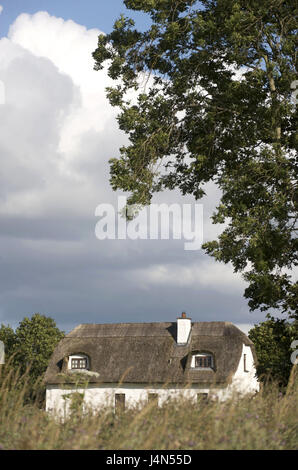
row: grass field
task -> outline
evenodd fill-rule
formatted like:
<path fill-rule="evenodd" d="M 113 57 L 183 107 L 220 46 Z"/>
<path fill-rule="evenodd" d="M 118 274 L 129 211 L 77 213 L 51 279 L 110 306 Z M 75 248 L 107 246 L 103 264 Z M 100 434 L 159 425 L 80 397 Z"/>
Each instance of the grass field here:
<path fill-rule="evenodd" d="M 298 418 L 297 414 L 298 396 L 298 372 L 294 367 L 286 392 L 281 393 L 275 384 L 267 385 L 254 397 L 234 398 L 224 403 L 214 402 L 203 402 L 196 404 L 184 400 L 167 402 L 161 409 L 152 404 L 125 411 L 116 417 L 111 409 L 106 408 L 95 414 L 74 410 L 72 414 L 64 423 L 48 415 L 41 406 L 40 397 L 33 404 L 28 402 L 27 395 L 29 386 L 26 377 L 20 377 L 12 371 L 2 373 L 0 392 L 0 449 L 131 449 L 135 450 L 146 449 L 154 450 L 173 449 L 278 449 L 298 449 Z"/>

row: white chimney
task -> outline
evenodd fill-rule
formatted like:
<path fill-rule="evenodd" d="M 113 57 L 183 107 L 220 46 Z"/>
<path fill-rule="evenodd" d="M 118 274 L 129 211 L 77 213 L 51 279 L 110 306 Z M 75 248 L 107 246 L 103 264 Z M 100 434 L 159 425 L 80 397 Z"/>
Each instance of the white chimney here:
<path fill-rule="evenodd" d="M 177 344 L 180 345 L 187 344 L 190 335 L 191 329 L 191 319 L 186 317 L 186 313 L 182 312 L 181 318 L 177 318 Z"/>

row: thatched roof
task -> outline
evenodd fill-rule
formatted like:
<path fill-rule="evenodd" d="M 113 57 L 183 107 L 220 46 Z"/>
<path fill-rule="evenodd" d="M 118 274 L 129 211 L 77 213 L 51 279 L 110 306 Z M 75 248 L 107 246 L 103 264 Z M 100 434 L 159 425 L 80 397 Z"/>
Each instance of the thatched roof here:
<path fill-rule="evenodd" d="M 74 380 L 74 375 L 68 372 L 63 364 L 69 355 L 80 353 L 88 355 L 90 360 L 90 370 L 97 373 L 93 376 L 88 375 L 88 382 L 93 383 L 108 383 L 171 384 L 184 384 L 188 383 L 217 384 L 225 383 L 236 370 L 241 356 L 243 343 L 252 347 L 254 353 L 253 344 L 245 334 L 232 324 L 228 322 L 206 322 L 192 323 L 192 329 L 190 339 L 186 346 L 177 345 L 176 338 L 176 322 L 174 323 L 134 323 L 112 324 L 81 324 L 60 341 L 54 352 L 45 375 L 46 384 L 56 384 Z M 214 370 L 190 370 L 190 362 L 192 354 L 198 351 L 210 352 L 214 355 L 215 363 Z"/>

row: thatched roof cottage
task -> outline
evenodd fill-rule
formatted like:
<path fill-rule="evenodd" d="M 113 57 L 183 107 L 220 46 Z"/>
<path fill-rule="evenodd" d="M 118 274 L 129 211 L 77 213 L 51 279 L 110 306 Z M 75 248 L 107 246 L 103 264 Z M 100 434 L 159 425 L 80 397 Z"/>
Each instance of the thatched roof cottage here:
<path fill-rule="evenodd" d="M 82 324 L 78 326 L 59 342 L 53 354 L 45 375 L 46 389 L 46 410 L 65 414 L 69 403 L 68 399 L 76 390 L 83 394 L 85 403 L 94 407 L 110 404 L 123 407 L 133 405 L 141 400 L 155 399 L 160 404 L 170 396 L 181 394 L 194 398 L 211 396 L 224 399 L 235 391 L 242 393 L 255 393 L 258 389 L 258 383 L 255 374 L 255 366 L 256 358 L 253 344 L 245 334 L 230 322 L 192 322 L 184 313 L 176 322 L 145 323 L 95 324 Z"/>

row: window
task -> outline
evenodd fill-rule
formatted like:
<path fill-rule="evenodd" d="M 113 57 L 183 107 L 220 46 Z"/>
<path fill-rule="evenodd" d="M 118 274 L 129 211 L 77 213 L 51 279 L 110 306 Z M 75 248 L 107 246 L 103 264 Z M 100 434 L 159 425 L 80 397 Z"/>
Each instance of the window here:
<path fill-rule="evenodd" d="M 125 408 L 125 394 L 121 393 L 116 393 L 115 396 L 115 413 L 118 414 L 124 412 Z"/>
<path fill-rule="evenodd" d="M 86 369 L 87 367 L 87 358 L 72 358 L 71 361 L 71 369 Z"/>
<path fill-rule="evenodd" d="M 248 372 L 247 365 L 247 356 L 245 353 L 243 357 L 244 361 L 244 372 Z"/>
<path fill-rule="evenodd" d="M 78 353 L 79 354 L 74 354 L 69 356 L 68 361 L 68 369 L 74 370 L 88 370 L 90 367 L 90 363 L 89 359 L 87 355 Z"/>
<path fill-rule="evenodd" d="M 158 394 L 156 393 L 148 393 L 148 403 L 151 403 L 155 405 L 156 407 L 158 404 Z"/>
<path fill-rule="evenodd" d="M 214 362 L 212 354 L 208 353 L 195 353 L 197 354 L 193 354 L 191 362 L 191 368 L 198 369 L 213 369 L 214 365 Z"/>
<path fill-rule="evenodd" d="M 211 356 L 196 356 L 195 359 L 195 367 L 198 368 L 211 368 L 212 366 Z"/>
<path fill-rule="evenodd" d="M 208 393 L 198 393 L 197 396 L 197 402 L 200 403 L 206 402 L 208 398 Z"/>

